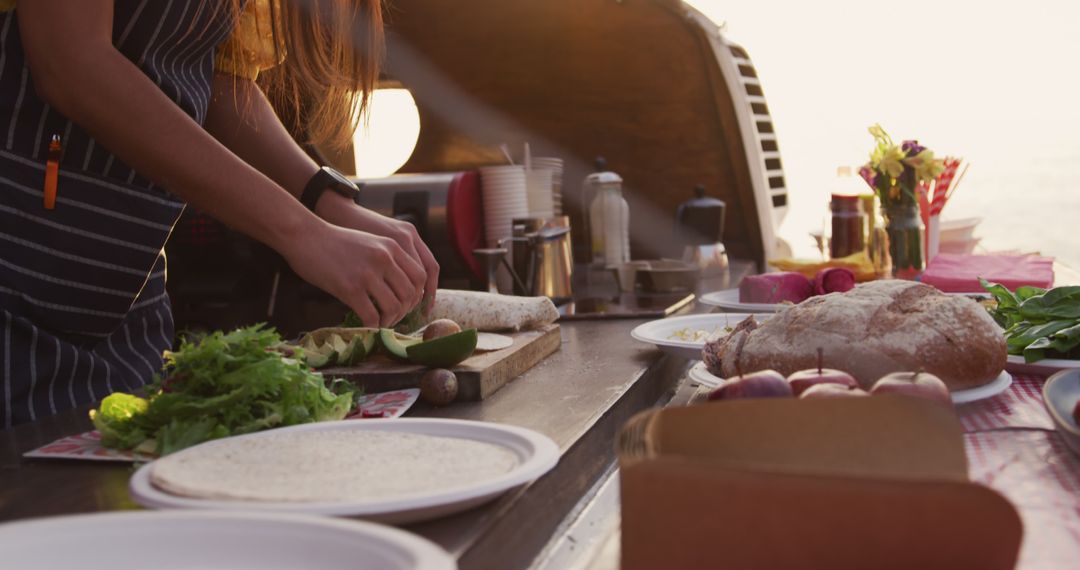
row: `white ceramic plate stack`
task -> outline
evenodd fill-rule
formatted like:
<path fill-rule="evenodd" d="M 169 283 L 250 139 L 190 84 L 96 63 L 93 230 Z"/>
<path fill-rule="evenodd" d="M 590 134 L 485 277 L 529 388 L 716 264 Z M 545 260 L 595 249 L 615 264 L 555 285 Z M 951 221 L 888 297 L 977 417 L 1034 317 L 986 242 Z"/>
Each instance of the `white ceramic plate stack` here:
<path fill-rule="evenodd" d="M 526 172 L 523 166 L 510 165 L 480 167 L 486 241 L 489 247 L 497 247 L 499 240 L 512 237 L 511 219 L 528 217 L 529 213 L 526 188 Z"/>
<path fill-rule="evenodd" d="M 82 570 L 117 570 L 153 568 L 227 568 L 235 570 L 268 570 L 289 568 L 324 569 L 359 568 L 387 570 L 452 570 L 458 565 L 444 550 L 427 540 L 398 529 L 370 523 L 304 515 L 275 513 L 175 511 L 171 512 L 116 512 L 32 519 L 0 525 L 0 547 L 6 568 L 78 568 Z"/>
<path fill-rule="evenodd" d="M 554 215 L 558 216 L 563 214 L 563 205 L 562 196 L 563 185 L 564 163 L 562 159 L 557 157 L 533 157 L 531 160 L 531 168 L 535 170 L 542 169 L 546 169 L 551 171 L 551 189 Z"/>

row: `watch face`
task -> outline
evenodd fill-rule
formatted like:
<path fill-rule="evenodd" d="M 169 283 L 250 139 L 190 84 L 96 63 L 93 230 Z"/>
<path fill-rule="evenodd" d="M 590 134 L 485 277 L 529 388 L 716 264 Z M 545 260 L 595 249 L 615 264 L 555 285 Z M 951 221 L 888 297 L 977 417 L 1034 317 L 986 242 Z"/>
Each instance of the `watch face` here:
<path fill-rule="evenodd" d="M 355 186 L 345 175 L 338 171 L 332 168 L 323 166 L 323 171 L 330 175 L 334 179 L 336 183 L 344 185 L 350 187 L 355 188 Z"/>

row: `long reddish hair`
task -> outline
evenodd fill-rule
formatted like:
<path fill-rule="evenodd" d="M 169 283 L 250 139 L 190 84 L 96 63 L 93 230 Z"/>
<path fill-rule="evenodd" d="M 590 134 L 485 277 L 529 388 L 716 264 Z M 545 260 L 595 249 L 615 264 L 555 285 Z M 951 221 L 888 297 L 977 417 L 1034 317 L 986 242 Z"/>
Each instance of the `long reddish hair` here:
<path fill-rule="evenodd" d="M 275 21 L 274 34 L 280 36 L 275 44 L 283 47 L 287 54 L 282 64 L 260 73 L 258 83 L 292 132 L 303 135 L 310 143 L 327 145 L 339 150 L 347 146 L 366 112 L 379 75 L 385 48 L 381 0 L 283 0 L 270 3 Z M 239 16 L 242 0 L 227 0 L 221 3 L 234 19 Z"/>

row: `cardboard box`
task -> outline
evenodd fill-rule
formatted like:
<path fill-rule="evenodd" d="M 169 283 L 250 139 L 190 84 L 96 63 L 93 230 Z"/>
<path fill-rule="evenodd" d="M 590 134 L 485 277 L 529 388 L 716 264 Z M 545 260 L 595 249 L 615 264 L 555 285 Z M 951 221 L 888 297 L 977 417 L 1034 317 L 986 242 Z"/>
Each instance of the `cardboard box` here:
<path fill-rule="evenodd" d="M 1009 569 L 1015 566 L 1023 529 L 1015 508 L 995 491 L 968 481 L 962 429 L 952 410 L 935 402 L 901 396 L 877 396 L 866 398 L 805 400 L 789 399 L 734 400 L 645 412 L 631 419 L 619 435 L 622 506 L 622 566 L 624 570 L 694 568 L 771 569 Z"/>

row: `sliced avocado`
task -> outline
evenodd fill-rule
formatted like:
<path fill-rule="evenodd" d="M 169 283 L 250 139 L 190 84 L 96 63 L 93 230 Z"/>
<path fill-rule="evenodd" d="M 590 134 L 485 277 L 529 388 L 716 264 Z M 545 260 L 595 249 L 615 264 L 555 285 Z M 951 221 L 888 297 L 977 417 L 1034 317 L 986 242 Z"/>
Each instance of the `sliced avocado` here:
<path fill-rule="evenodd" d="M 352 350 L 351 343 L 347 342 L 338 334 L 331 334 L 325 344 L 329 346 L 336 352 L 338 362 L 347 362 L 351 359 Z"/>
<path fill-rule="evenodd" d="M 350 355 L 348 361 L 343 364 L 347 365 L 354 365 L 366 359 L 373 351 L 376 344 L 378 334 L 376 330 L 371 332 L 366 332 L 354 335 L 349 344 Z"/>
<path fill-rule="evenodd" d="M 395 333 L 393 329 L 380 329 L 379 334 L 380 344 L 393 356 L 397 358 L 404 359 L 408 359 L 407 350 L 408 347 L 422 342 L 422 339 L 418 338 L 409 337 Z"/>
<path fill-rule="evenodd" d="M 362 345 L 364 349 L 364 357 L 371 354 L 375 349 L 378 339 L 378 330 L 374 330 L 360 335 Z"/>
<path fill-rule="evenodd" d="M 475 350 L 478 336 L 476 328 L 466 330 L 453 334 L 408 346 L 406 350 L 408 361 L 434 368 L 447 368 L 455 365 L 467 359 Z"/>
<path fill-rule="evenodd" d="M 312 352 L 306 352 L 304 360 L 307 366 L 316 369 L 324 367 L 328 364 L 329 356 Z"/>
<path fill-rule="evenodd" d="M 305 347 L 304 354 L 304 360 L 307 365 L 313 368 L 322 368 L 335 364 L 338 359 L 338 355 L 331 344 L 328 343 L 321 346 L 317 346 L 310 350 Z"/>

